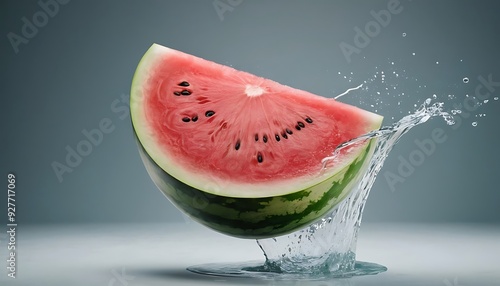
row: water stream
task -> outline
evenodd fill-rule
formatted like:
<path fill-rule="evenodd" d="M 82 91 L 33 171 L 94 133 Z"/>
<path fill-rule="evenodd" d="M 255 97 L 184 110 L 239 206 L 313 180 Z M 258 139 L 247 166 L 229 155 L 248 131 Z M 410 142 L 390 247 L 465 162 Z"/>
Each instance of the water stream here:
<path fill-rule="evenodd" d="M 340 145 L 330 157 L 324 158 L 323 162 L 324 166 L 336 158 L 336 154 L 340 149 L 347 148 L 362 141 L 373 139 L 378 141 L 372 158 L 362 179 L 347 198 L 319 221 L 306 228 L 287 235 L 274 238 L 256 240 L 265 257 L 265 262 L 252 262 L 237 264 L 208 264 L 187 268 L 198 273 L 227 276 L 252 277 L 257 277 L 269 279 L 322 279 L 336 277 L 348 277 L 360 275 L 376 274 L 388 270 L 383 266 L 373 263 L 356 261 L 356 244 L 364 207 L 373 184 L 388 155 L 400 138 L 414 127 L 427 121 L 433 117 L 441 117 L 450 125 L 454 124 L 453 116 L 444 110 L 442 102 L 434 102 L 429 98 L 413 113 L 404 117 L 392 125 L 384 127 Z"/>

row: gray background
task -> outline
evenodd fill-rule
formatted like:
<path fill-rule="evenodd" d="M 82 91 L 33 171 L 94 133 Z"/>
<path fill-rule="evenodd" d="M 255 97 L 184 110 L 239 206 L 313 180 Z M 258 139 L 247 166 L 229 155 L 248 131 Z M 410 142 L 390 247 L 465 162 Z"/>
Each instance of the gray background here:
<path fill-rule="evenodd" d="M 372 82 L 367 91 L 357 93 L 345 101 L 385 115 L 388 124 L 414 109 L 414 105 L 436 93 L 451 109 L 453 102 L 462 102 L 467 93 L 473 95 L 478 75 L 500 81 L 498 1 L 400 1 L 404 11 L 392 17 L 391 22 L 348 62 L 338 46 L 343 42 L 353 44 L 355 26 L 362 27 L 373 19 L 369 12 L 386 9 L 388 1 L 245 1 L 219 17 L 211 1 L 78 1 L 74 0 L 65 5 L 25 44 L 21 44 L 16 55 L 6 35 L 11 32 L 21 35 L 22 17 L 31 18 L 40 8 L 36 1 L 9 1 L 0 3 L 1 126 L 1 175 L 14 171 L 17 176 L 17 220 L 21 224 L 104 222 L 152 222 L 183 221 L 182 215 L 156 189 L 141 163 L 133 137 L 130 118 L 112 110 L 112 103 L 128 93 L 133 73 L 140 58 L 150 45 L 155 42 L 325 96 L 332 97 L 374 76 L 377 71 L 396 72 L 400 77 L 387 76 L 386 83 Z M 416 147 L 414 140 L 428 138 L 435 127 L 444 128 L 448 138 L 408 177 L 392 191 L 383 176 L 379 176 L 366 207 L 364 222 L 471 222 L 500 223 L 499 188 L 500 153 L 498 149 L 500 114 L 500 102 L 491 100 L 472 114 L 484 113 L 487 117 L 465 119 L 456 131 L 437 118 L 418 127 L 405 136 L 390 155 L 381 173 L 397 172 L 400 156 L 407 158 Z M 116 128 L 70 173 L 64 174 L 62 183 L 58 180 L 51 166 L 52 161 L 64 162 L 67 144 L 73 148 L 83 139 L 82 130 L 97 128 L 102 118 L 109 118 Z M 3 218 L 6 213 L 6 195 L 0 195 L 0 211 Z M 376 96 L 388 86 L 398 86 L 392 94 Z M 461 82 L 464 76 L 471 78 L 468 84 Z M 123 103 L 118 103 L 122 111 L 127 106 Z M 448 100 L 448 94 L 454 95 L 454 100 Z M 470 124 L 477 120 L 477 128 Z"/>

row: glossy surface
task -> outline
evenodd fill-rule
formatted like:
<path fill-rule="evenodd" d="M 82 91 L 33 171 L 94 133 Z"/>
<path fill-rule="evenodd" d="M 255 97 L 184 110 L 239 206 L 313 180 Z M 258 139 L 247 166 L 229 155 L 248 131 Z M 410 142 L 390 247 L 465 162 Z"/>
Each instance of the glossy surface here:
<path fill-rule="evenodd" d="M 247 260 L 262 260 L 261 252 L 254 241 L 237 239 L 221 235 L 190 222 L 175 224 L 143 224 L 50 226 L 33 228 L 21 225 L 18 229 L 18 279 L 6 279 L 5 271 L 0 277 L 0 285 L 78 286 L 83 285 L 122 286 L 157 285 L 268 285 L 363 286 L 367 285 L 402 286 L 496 286 L 500 278 L 500 227 L 496 225 L 414 225 L 364 224 L 359 237 L 357 253 L 359 260 L 375 262 L 387 266 L 389 271 L 377 275 L 325 281 L 277 281 L 205 276 L 188 272 L 186 267 L 201 263 L 240 262 Z M 6 249 L 3 236 L 0 256 L 5 257 Z"/>

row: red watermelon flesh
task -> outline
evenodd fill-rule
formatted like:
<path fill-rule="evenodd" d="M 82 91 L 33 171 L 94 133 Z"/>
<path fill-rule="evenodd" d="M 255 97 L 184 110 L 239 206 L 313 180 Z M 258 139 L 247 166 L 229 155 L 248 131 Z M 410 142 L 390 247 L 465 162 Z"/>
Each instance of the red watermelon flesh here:
<path fill-rule="evenodd" d="M 359 108 L 283 85 L 279 83 L 178 51 L 157 45 L 153 45 L 141 62 L 135 76 L 132 91 L 138 95 L 131 102 L 134 125 L 140 141 L 159 166 L 179 180 L 201 190 L 231 197 L 265 197 L 300 190 L 309 184 L 320 182 L 321 159 L 331 155 L 337 145 L 380 127 L 382 117 Z M 346 156 L 345 162 L 331 168 L 333 173 L 353 161 L 358 151 Z"/>

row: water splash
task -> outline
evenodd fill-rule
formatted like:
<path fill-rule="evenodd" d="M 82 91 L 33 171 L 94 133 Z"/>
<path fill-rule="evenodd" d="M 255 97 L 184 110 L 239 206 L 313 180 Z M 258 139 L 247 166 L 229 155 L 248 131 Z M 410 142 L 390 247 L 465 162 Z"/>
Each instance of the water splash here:
<path fill-rule="evenodd" d="M 338 153 L 343 149 L 371 139 L 377 139 L 377 144 L 373 156 L 364 177 L 349 197 L 320 221 L 303 230 L 279 238 L 259 240 L 258 242 L 266 257 L 267 270 L 279 273 L 310 273 L 306 276 L 343 277 L 364 274 L 375 274 L 385 269 L 372 265 L 355 262 L 355 248 L 364 206 L 372 186 L 389 153 L 402 136 L 412 128 L 427 121 L 433 117 L 442 117 L 448 125 L 454 124 L 453 116 L 444 110 L 444 104 L 440 102 L 431 103 L 430 97 L 412 114 L 406 116 L 391 126 L 385 127 L 339 145 L 332 155 L 323 160 L 324 166 L 336 158 Z"/>
<path fill-rule="evenodd" d="M 215 264 L 190 267 L 189 270 L 200 273 L 215 275 L 262 278 L 267 279 L 326 279 L 336 277 L 348 277 L 362 275 L 376 274 L 388 270 L 383 266 L 372 263 L 356 261 L 356 244 L 364 207 L 373 184 L 388 155 L 400 138 L 415 126 L 426 122 L 433 117 L 442 117 L 448 125 L 454 124 L 453 116 L 445 111 L 443 102 L 434 102 L 429 98 L 412 114 L 406 116 L 394 124 L 369 133 L 339 145 L 330 157 L 323 159 L 323 166 L 334 161 L 341 150 L 358 144 L 367 140 L 377 140 L 373 156 L 363 177 L 347 198 L 320 220 L 306 228 L 287 235 L 274 238 L 256 240 L 265 257 L 265 262 L 256 262 L 234 265 L 225 265 Z"/>
<path fill-rule="evenodd" d="M 362 88 L 363 84 L 361 84 L 356 87 L 347 89 L 346 91 L 334 97 L 335 100 L 347 94 L 352 91 L 357 90 L 361 88 Z"/>
<path fill-rule="evenodd" d="M 375 138 L 380 138 L 378 144 L 379 145 L 386 145 L 391 146 L 391 149 L 386 150 L 387 155 L 394 145 L 398 142 L 399 138 L 412 128 L 427 121 L 432 117 L 438 116 L 443 118 L 448 125 L 453 125 L 455 122 L 452 114 L 444 111 L 444 102 L 436 102 L 431 105 L 432 99 L 428 98 L 424 102 L 414 113 L 406 116 L 389 127 L 384 127 L 343 143 L 339 145 L 331 156 L 322 159 L 323 169 L 325 169 L 327 164 L 336 159 L 341 150 L 350 146 Z M 452 113 L 461 113 L 461 110 L 453 110 Z M 396 141 L 391 140 L 394 133 L 396 135 Z M 380 161 L 383 165 L 383 160 Z"/>

